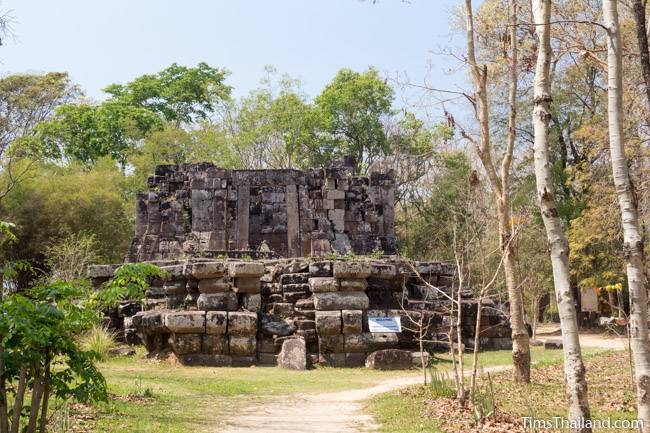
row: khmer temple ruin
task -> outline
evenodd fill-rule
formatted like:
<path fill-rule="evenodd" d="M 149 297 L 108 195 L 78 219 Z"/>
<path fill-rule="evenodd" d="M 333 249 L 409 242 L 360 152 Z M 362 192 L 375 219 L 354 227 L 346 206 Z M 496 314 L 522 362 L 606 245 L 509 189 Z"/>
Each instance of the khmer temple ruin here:
<path fill-rule="evenodd" d="M 109 315 L 113 326 L 120 329 L 126 342 L 143 342 L 151 354 L 174 353 L 182 363 L 192 365 L 234 366 L 263 364 L 302 368 L 317 364 L 335 366 L 383 365 L 405 367 L 421 355 L 417 349 L 421 338 L 428 351 L 449 349 L 452 318 L 449 308 L 455 269 L 450 264 L 437 262 L 412 262 L 397 255 L 394 225 L 395 178 L 391 168 L 381 164 L 370 168 L 368 176 L 353 176 L 353 163 L 347 159 L 327 168 L 306 170 L 226 170 L 206 163 L 158 166 L 149 181 L 149 192 L 137 196 L 136 234 L 125 261 L 155 263 L 167 271 L 167 278 L 153 281 L 143 303 L 126 301 Z M 480 335 L 481 348 L 505 348 L 511 345 L 508 321 L 494 300 L 487 299 L 482 310 L 483 320 Z M 477 304 L 470 289 L 462 287 L 463 344 L 473 345 Z M 99 287 L 112 276 L 117 265 L 97 265 L 88 270 L 94 284 Z"/>

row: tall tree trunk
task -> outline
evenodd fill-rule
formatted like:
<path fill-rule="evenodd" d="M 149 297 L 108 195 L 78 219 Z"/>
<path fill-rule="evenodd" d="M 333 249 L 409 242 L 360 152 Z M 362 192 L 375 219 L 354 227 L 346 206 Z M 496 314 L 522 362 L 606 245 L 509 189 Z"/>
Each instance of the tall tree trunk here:
<path fill-rule="evenodd" d="M 46 433 L 47 423 L 48 409 L 51 386 L 51 358 L 49 354 L 46 356 L 45 365 L 45 372 L 43 384 L 43 393 L 41 411 L 40 421 L 39 428 L 39 433 Z"/>
<path fill-rule="evenodd" d="M 643 432 L 650 432 L 650 346 L 648 330 L 647 281 L 644 272 L 644 254 L 642 232 L 638 214 L 638 207 L 629 173 L 625 152 L 622 114 L 623 116 L 622 59 L 619 20 L 616 0 L 603 0 L 603 14 L 604 24 L 607 29 L 608 75 L 608 121 L 611 159 L 613 175 L 621 213 L 627 273 L 627 279 L 630 296 L 630 322 L 631 344 L 634 362 L 638 404 L 638 418 L 643 421 Z"/>
<path fill-rule="evenodd" d="M 534 106 L 533 115 L 534 137 L 534 161 L 538 198 L 550 248 L 552 267 L 563 341 L 565 379 L 569 408 L 569 419 L 577 423 L 581 423 L 590 417 L 587 386 L 579 339 L 575 306 L 569 280 L 568 243 L 559 216 L 555 200 L 553 183 L 550 168 L 548 143 L 551 95 L 550 90 L 550 65 L 551 61 L 550 28 L 551 5 L 550 0 L 533 0 L 533 13 L 536 32 L 539 42 L 534 87 Z M 583 433 L 590 432 L 591 428 L 583 428 L 576 431 Z"/>
<path fill-rule="evenodd" d="M 20 416 L 22 411 L 26 387 L 27 377 L 27 369 L 25 364 L 22 364 L 20 368 L 18 385 L 16 390 L 14 404 L 12 422 L 11 429 L 11 433 L 18 433 L 20 424 Z"/>
<path fill-rule="evenodd" d="M 509 118 L 507 147 L 501 163 L 500 177 L 493 163 L 489 126 L 489 105 L 487 93 L 487 67 L 478 65 L 476 60 L 472 5 L 471 0 L 465 0 L 468 64 L 475 92 L 476 115 L 480 129 L 479 143 L 475 143 L 477 153 L 490 181 L 497 204 L 497 212 L 501 252 L 503 256 L 503 264 L 510 309 L 510 317 L 513 345 L 512 353 L 514 378 L 518 382 L 530 383 L 530 356 L 529 339 L 524 319 L 524 309 L 522 292 L 516 281 L 515 270 L 515 254 L 512 243 L 509 182 L 511 164 L 515 141 L 517 80 L 518 76 L 517 66 L 518 58 L 516 26 L 517 10 L 516 0 L 509 0 L 509 23 L 511 43 L 509 101 Z"/>
<path fill-rule="evenodd" d="M 28 421 L 25 433 L 35 433 L 37 424 L 41 398 L 43 389 L 43 376 L 42 367 L 39 362 L 36 362 L 34 366 L 34 373 L 30 409 Z"/>
<path fill-rule="evenodd" d="M 644 81 L 646 97 L 647 109 L 650 110 L 650 54 L 648 44 L 646 19 L 645 4 L 645 0 L 631 0 L 632 10 L 634 18 L 637 41 L 639 52 L 639 57 L 642 69 L 642 74 Z M 646 126 L 650 127 L 650 123 Z"/>
<path fill-rule="evenodd" d="M 0 337 L 0 433 L 9 433 L 8 410 L 8 405 L 6 385 L 6 381 L 4 371 L 4 362 L 2 361 L 2 357 L 4 350 L 2 344 L 2 340 Z"/>

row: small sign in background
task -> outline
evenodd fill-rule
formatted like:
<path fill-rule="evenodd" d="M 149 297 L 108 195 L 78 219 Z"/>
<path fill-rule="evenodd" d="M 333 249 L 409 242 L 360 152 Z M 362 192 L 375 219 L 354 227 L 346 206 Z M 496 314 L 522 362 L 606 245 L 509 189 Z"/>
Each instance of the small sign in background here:
<path fill-rule="evenodd" d="M 395 317 L 368 317 L 369 332 L 373 333 L 401 333 L 401 321 L 399 316 Z"/>

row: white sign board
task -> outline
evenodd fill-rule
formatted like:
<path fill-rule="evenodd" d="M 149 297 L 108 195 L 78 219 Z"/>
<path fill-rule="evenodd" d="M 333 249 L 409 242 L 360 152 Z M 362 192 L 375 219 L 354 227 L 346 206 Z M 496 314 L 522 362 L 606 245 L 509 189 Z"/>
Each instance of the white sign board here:
<path fill-rule="evenodd" d="M 395 317 L 368 317 L 368 321 L 369 329 L 371 333 L 401 333 L 401 321 L 399 316 Z"/>

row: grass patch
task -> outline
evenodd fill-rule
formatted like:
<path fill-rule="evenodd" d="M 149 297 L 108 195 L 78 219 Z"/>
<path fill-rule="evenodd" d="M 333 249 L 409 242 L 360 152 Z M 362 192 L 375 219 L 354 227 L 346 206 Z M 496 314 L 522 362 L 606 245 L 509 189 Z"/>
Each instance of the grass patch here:
<path fill-rule="evenodd" d="M 549 351 L 534 347 L 532 355 L 535 367 L 532 372 L 532 384 L 522 386 L 514 383 L 509 372 L 491 375 L 498 417 L 488 420 L 486 425 L 475 425 L 471 411 L 458 408 L 454 399 L 436 397 L 431 389 L 417 386 L 377 396 L 369 404 L 369 410 L 380 424 L 382 432 L 416 433 L 425 432 L 524 431 L 521 417 L 530 416 L 539 419 L 550 419 L 555 416 L 566 416 L 565 392 L 561 350 Z M 589 391 L 592 419 L 624 419 L 631 420 L 636 417 L 636 400 L 630 374 L 627 352 L 589 350 L 584 353 Z M 486 352 L 481 362 L 483 366 L 495 365 L 510 353 L 496 352 Z M 485 388 L 485 381 L 483 377 L 480 381 Z"/>

